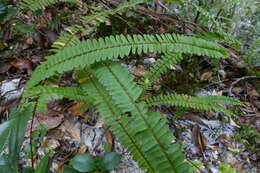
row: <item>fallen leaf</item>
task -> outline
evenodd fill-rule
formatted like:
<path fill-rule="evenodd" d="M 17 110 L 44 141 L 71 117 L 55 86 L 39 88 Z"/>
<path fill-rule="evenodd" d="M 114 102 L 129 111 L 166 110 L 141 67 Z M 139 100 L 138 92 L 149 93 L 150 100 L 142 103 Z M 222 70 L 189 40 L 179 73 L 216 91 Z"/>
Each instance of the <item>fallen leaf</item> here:
<path fill-rule="evenodd" d="M 234 87 L 233 89 L 232 87 L 232 92 L 238 95 L 239 94 L 244 90 L 240 87 Z"/>
<path fill-rule="evenodd" d="M 85 113 L 86 110 L 84 109 L 81 110 L 82 105 L 86 104 L 84 103 L 86 102 L 78 101 L 77 103 L 69 108 L 68 111 L 74 116 L 83 115 L 81 114 Z"/>
<path fill-rule="evenodd" d="M 32 34 L 31 34 L 27 36 L 24 40 L 22 44 L 22 49 L 24 50 L 30 47 L 33 43 L 33 38 Z"/>
<path fill-rule="evenodd" d="M 113 138 L 110 131 L 107 129 L 105 131 L 105 135 L 108 143 L 109 145 L 108 151 L 106 152 L 111 152 L 113 147 Z"/>
<path fill-rule="evenodd" d="M 77 127 L 67 120 L 66 121 L 65 119 L 64 124 L 68 133 L 70 133 L 71 136 L 80 143 L 81 143 L 81 139 L 80 128 Z"/>
<path fill-rule="evenodd" d="M 204 123 L 202 119 L 200 117 L 190 113 L 184 113 L 180 118 L 180 119 L 189 120 L 195 122 L 196 122 L 207 127 L 210 127 L 208 125 Z"/>
<path fill-rule="evenodd" d="M 256 90 L 251 84 L 247 83 L 246 82 L 246 87 L 247 93 L 251 98 L 255 99 L 259 97 L 259 94 Z"/>
<path fill-rule="evenodd" d="M 135 68 L 130 69 L 130 73 L 134 75 L 135 76 L 137 80 L 144 76 L 147 72 L 144 66 L 140 65 L 139 65 Z"/>
<path fill-rule="evenodd" d="M 254 100 L 253 103 L 257 108 L 259 111 L 260 109 L 260 102 L 256 100 Z"/>
<path fill-rule="evenodd" d="M 16 59 L 14 60 L 10 63 L 11 65 L 19 70 L 27 70 L 27 73 L 31 75 L 32 73 L 32 66 L 30 61 L 25 59 Z"/>
<path fill-rule="evenodd" d="M 9 70 L 11 66 L 10 62 L 1 62 L 0 65 L 0 74 L 4 74 L 5 73 L 9 71 L 7 70 Z"/>
<path fill-rule="evenodd" d="M 61 123 L 63 121 L 64 117 L 62 114 L 54 116 L 49 116 L 45 114 L 39 114 L 34 117 L 34 118 L 32 130 L 35 130 L 39 128 L 40 124 L 45 125 L 46 129 L 48 130 L 58 127 Z M 27 127 L 26 133 L 26 137 L 29 137 L 30 135 L 31 123 L 32 125 L 32 120 L 29 120 Z"/>
<path fill-rule="evenodd" d="M 202 74 L 200 78 L 201 81 L 206 81 L 212 76 L 213 72 L 206 72 Z"/>
<path fill-rule="evenodd" d="M 201 153 L 202 154 L 206 147 L 206 140 L 202 133 L 200 131 L 200 127 L 198 125 L 194 125 L 192 131 L 192 136 L 193 142 L 199 149 Z"/>

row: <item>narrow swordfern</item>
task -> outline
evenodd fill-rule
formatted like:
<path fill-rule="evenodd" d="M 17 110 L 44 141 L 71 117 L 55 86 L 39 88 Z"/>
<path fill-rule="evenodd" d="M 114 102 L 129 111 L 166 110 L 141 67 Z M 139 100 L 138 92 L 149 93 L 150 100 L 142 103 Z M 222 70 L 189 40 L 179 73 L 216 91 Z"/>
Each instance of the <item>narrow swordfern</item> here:
<path fill-rule="evenodd" d="M 120 57 L 122 58 L 129 55 L 131 53 L 136 54 L 140 54 L 149 52 L 158 53 L 170 52 L 172 51 L 180 53 L 185 53 L 201 55 L 213 57 L 215 58 L 220 57 L 227 57 L 227 53 L 224 49 L 217 46 L 213 43 L 201 39 L 173 34 L 161 34 L 159 35 L 137 35 L 129 36 L 119 35 L 102 38 L 95 40 L 87 40 L 81 43 L 76 46 L 70 47 L 65 48 L 62 52 L 58 52 L 57 54 L 47 57 L 47 61 L 43 63 L 36 69 L 31 78 L 27 86 L 29 88 L 30 88 L 36 85 L 41 81 L 58 73 L 62 73 L 73 69 L 79 67 L 89 66 L 94 63 L 110 59 L 114 59 Z"/>

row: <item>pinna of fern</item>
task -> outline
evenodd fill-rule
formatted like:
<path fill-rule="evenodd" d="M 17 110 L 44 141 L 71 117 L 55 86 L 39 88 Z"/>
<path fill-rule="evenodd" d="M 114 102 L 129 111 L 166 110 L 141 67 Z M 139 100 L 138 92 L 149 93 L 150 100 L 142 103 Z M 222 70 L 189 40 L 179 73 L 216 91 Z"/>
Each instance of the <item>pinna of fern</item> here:
<path fill-rule="evenodd" d="M 36 111 L 44 114 L 48 103 L 53 99 L 59 99 L 66 98 L 79 101 L 82 101 L 91 106 L 94 100 L 91 96 L 87 95 L 82 89 L 75 87 L 58 87 L 58 88 L 45 85 L 41 85 L 30 89 L 28 89 L 24 92 L 23 97 L 21 103 L 21 107 L 26 107 L 26 106 L 31 103 L 26 102 L 27 97 L 32 99 L 35 98 L 37 99 L 37 104 Z"/>
<path fill-rule="evenodd" d="M 227 115 L 233 115 L 235 114 L 231 111 L 226 109 L 222 106 L 219 104 L 236 105 L 244 105 L 239 100 L 234 98 L 222 96 L 208 96 L 196 97 L 183 94 L 179 94 L 173 93 L 171 94 L 155 96 L 151 98 L 150 98 L 146 101 L 149 106 L 153 106 L 159 104 L 165 104 L 170 105 L 187 108 L 191 108 L 196 109 L 209 111 L 210 110 L 218 111 L 223 113 Z"/>
<path fill-rule="evenodd" d="M 62 51 L 54 55 L 47 57 L 47 61 L 42 63 L 35 71 L 31 77 L 30 81 L 28 83 L 27 87 L 31 88 L 36 85 L 41 81 L 54 75 L 58 73 L 60 74 L 67 71 L 74 69 L 78 67 L 82 67 L 89 66 L 97 62 L 118 58 L 122 58 L 129 55 L 130 53 L 135 54 L 141 54 L 149 52 L 156 53 L 174 52 L 192 54 L 196 54 L 202 56 L 207 56 L 215 58 L 228 56 L 227 52 L 222 48 L 217 46 L 212 42 L 207 41 L 197 38 L 185 36 L 174 34 L 161 34 L 159 35 L 126 35 L 128 36 L 121 35 L 111 36 L 103 38 L 84 41 L 77 45 L 72 47 L 67 47 Z"/>

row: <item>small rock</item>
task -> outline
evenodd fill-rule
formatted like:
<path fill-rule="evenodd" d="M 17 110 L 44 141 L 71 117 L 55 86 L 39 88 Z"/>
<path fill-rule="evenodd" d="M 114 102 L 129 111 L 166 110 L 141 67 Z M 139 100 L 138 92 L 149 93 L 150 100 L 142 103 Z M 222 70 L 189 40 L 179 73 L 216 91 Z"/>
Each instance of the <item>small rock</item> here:
<path fill-rule="evenodd" d="M 153 58 L 147 58 L 145 59 L 144 60 L 144 64 L 151 65 L 152 65 L 157 61 Z"/>

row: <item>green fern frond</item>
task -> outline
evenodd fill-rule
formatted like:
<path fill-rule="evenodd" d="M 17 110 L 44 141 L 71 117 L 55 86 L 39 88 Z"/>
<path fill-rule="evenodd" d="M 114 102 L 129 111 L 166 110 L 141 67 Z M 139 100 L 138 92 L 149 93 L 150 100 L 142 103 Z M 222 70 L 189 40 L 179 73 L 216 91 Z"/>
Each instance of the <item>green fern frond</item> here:
<path fill-rule="evenodd" d="M 33 11 L 37 11 L 37 10 L 46 8 L 46 7 L 59 2 L 64 2 L 73 3 L 77 4 L 79 2 L 76 0 L 23 0 L 20 4 L 19 2 L 19 7 L 23 9 L 27 9 L 28 8 Z"/>
<path fill-rule="evenodd" d="M 129 124 L 130 118 L 127 122 L 127 120 L 123 121 L 120 120 L 120 116 L 124 116 L 121 110 L 113 101 L 111 97 L 107 92 L 103 86 L 96 80 L 92 78 L 90 78 L 90 80 L 82 84 L 81 87 L 94 98 L 95 98 L 95 102 L 94 103 L 97 108 L 101 114 L 104 118 L 105 122 L 116 136 L 124 145 L 128 147 L 128 151 L 132 153 L 133 157 L 133 159 L 137 161 L 139 164 L 140 168 L 145 169 L 143 170 L 147 169 L 151 172 L 155 172 L 154 167 L 148 160 L 141 148 L 138 144 L 134 138 L 129 132 Z"/>
<path fill-rule="evenodd" d="M 74 100 L 82 101 L 86 102 L 91 105 L 93 103 L 94 99 L 86 94 L 84 91 L 79 88 L 73 87 L 63 87 L 55 88 L 48 86 L 38 86 L 30 89 L 28 89 L 24 92 L 22 101 L 21 102 L 23 107 L 23 104 L 26 105 L 26 99 L 29 98 L 36 98 L 38 99 L 37 110 L 38 112 L 43 113 L 44 113 L 47 105 L 52 99 L 57 99 L 68 98 Z"/>
<path fill-rule="evenodd" d="M 62 50 L 66 47 L 69 47 L 74 46 L 80 43 L 80 41 L 77 37 L 77 36 L 72 33 L 65 33 L 59 37 L 52 45 L 52 49 L 49 50 L 54 52 L 58 53 L 57 52 Z"/>
<path fill-rule="evenodd" d="M 136 54 L 140 54 L 149 52 L 158 53 L 170 52 L 172 51 L 180 53 L 187 53 L 192 54 L 203 55 L 216 58 L 219 57 L 227 57 L 228 55 L 224 49 L 217 46 L 213 43 L 201 39 L 173 34 L 161 34 L 159 35 L 137 35 L 129 36 L 119 35 L 102 38 L 95 40 L 87 40 L 81 43 L 76 46 L 63 48 L 64 50 L 54 55 L 47 57 L 47 61 L 42 63 L 35 71 L 31 77 L 30 81 L 28 83 L 27 87 L 31 88 L 36 85 L 41 81 L 47 78 L 52 76 L 57 73 L 62 73 L 73 69 L 79 67 L 89 66 L 97 62 L 104 61 L 110 59 L 114 59 L 120 57 L 122 58 L 129 55 L 131 53 Z"/>
<path fill-rule="evenodd" d="M 103 23 L 107 21 L 110 15 L 114 15 L 115 14 L 126 9 L 127 8 L 135 7 L 137 5 L 141 3 L 147 2 L 150 0 L 129 0 L 131 1 L 126 1 L 117 7 L 116 9 L 112 10 L 106 10 L 94 13 L 90 15 L 82 17 L 80 20 L 82 23 L 84 27 L 83 27 L 84 29 L 80 31 L 85 34 L 89 34 L 96 30 L 97 27 L 102 23 Z"/>
<path fill-rule="evenodd" d="M 222 97 L 216 96 L 210 96 L 196 97 L 190 96 L 183 94 L 179 94 L 173 93 L 175 94 L 162 95 L 156 96 L 148 99 L 146 103 L 150 106 L 153 106 L 159 103 L 160 104 L 164 104 L 177 106 L 181 107 L 190 108 L 196 109 L 210 111 L 208 110 L 213 110 L 222 112 L 227 115 L 234 115 L 234 113 L 233 112 L 226 109 L 218 104 L 222 104 L 239 105 L 243 105 L 239 100 L 232 98 L 221 96 Z"/>
<path fill-rule="evenodd" d="M 142 78 L 140 83 L 142 88 L 145 90 L 149 89 L 154 81 L 159 77 L 169 68 L 173 65 L 178 63 L 179 62 L 183 59 L 181 55 L 182 54 L 174 53 L 166 53 L 165 55 L 152 66 L 144 77 Z"/>
<path fill-rule="evenodd" d="M 122 67 L 119 63 L 111 63 L 107 64 L 98 64 L 93 67 L 94 73 L 100 83 L 105 86 L 105 87 L 112 99 L 119 108 L 124 112 L 131 112 L 131 118 L 124 116 L 119 119 L 127 127 L 128 133 L 136 139 L 137 145 L 141 147 L 141 149 L 144 153 L 147 159 L 150 163 L 154 170 L 154 172 L 167 172 L 172 173 L 183 172 L 187 172 L 189 168 L 187 162 L 184 162 L 184 155 L 180 152 L 180 148 L 175 146 L 171 147 L 170 145 L 172 138 L 172 134 L 165 125 L 166 124 L 166 120 L 164 116 L 156 112 L 148 111 L 145 103 L 141 102 L 137 103 L 136 100 L 141 95 L 142 89 L 136 85 L 134 81 L 133 82 L 134 77 L 130 75 L 126 69 Z"/>
<path fill-rule="evenodd" d="M 252 66 L 260 66 L 260 37 L 258 38 L 254 41 L 250 47 L 246 52 L 245 56 L 244 57 L 246 58 L 244 58 L 246 62 Z"/>

